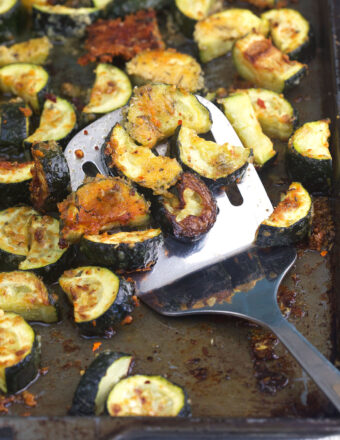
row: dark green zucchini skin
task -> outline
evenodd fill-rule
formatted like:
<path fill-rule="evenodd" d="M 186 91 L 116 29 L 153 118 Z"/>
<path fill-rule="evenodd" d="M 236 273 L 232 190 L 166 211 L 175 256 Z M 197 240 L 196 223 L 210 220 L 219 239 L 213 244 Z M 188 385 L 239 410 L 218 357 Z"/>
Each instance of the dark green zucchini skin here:
<path fill-rule="evenodd" d="M 304 156 L 298 153 L 293 146 L 292 146 L 287 149 L 286 158 L 286 165 L 287 171 L 292 180 L 301 182 L 304 187 L 310 192 L 316 194 L 327 194 L 331 191 L 332 175 L 332 159 L 315 159 Z"/>
<path fill-rule="evenodd" d="M 14 394 L 23 389 L 24 388 L 37 377 L 40 361 L 40 343 L 37 336 L 35 334 L 35 339 L 32 348 L 31 352 L 19 363 L 11 367 L 5 368 L 5 374 L 7 389 L 7 394 Z"/>
<path fill-rule="evenodd" d="M 290 89 L 299 84 L 302 78 L 306 75 L 307 71 L 306 67 L 303 68 L 298 71 L 298 72 L 286 80 L 285 80 L 283 93 L 285 93 L 285 91 Z"/>
<path fill-rule="evenodd" d="M 29 135 L 29 117 L 25 116 L 23 112 L 19 109 L 26 107 L 25 103 L 20 99 L 16 99 L 6 103 L 2 104 L 0 108 L 1 117 L 0 132 L 0 145 L 3 146 L 13 145 L 22 153 L 22 143 L 25 138 Z"/>
<path fill-rule="evenodd" d="M 111 2 L 108 6 L 109 14 L 116 16 L 122 16 L 134 13 L 142 9 L 156 9 L 160 10 L 167 7 L 171 4 L 171 0 L 127 0 L 123 1 L 118 1 L 120 2 L 115 1 Z"/>
<path fill-rule="evenodd" d="M 13 39 L 17 34 L 20 23 L 20 17 L 21 13 L 20 6 L 20 2 L 21 1 L 17 0 L 15 4 L 8 10 L 4 13 L 0 15 L 0 42 L 7 41 Z"/>
<path fill-rule="evenodd" d="M 27 258 L 26 257 L 26 256 L 10 253 L 2 249 L 0 249 L 0 256 L 1 270 L 7 271 L 8 270 L 13 270 L 18 269 L 18 265 Z"/>
<path fill-rule="evenodd" d="M 135 289 L 134 284 L 120 278 L 119 290 L 116 297 L 115 301 L 107 311 L 99 317 L 97 319 L 86 322 L 77 323 L 80 333 L 85 336 L 109 336 L 114 326 L 120 324 L 127 315 L 131 314 L 134 308 L 134 303 L 132 297 L 135 293 Z"/>
<path fill-rule="evenodd" d="M 95 401 L 100 381 L 105 376 L 108 369 L 113 363 L 122 357 L 131 356 L 131 355 L 124 353 L 106 350 L 106 351 L 100 353 L 86 370 L 85 374 L 81 378 L 74 395 L 71 408 L 68 415 L 91 416 L 95 415 Z M 129 368 L 132 368 L 132 361 Z"/>
<path fill-rule="evenodd" d="M 85 256 L 90 264 L 96 264 L 100 261 L 100 264 L 113 270 L 133 271 L 139 269 L 144 269 L 149 267 L 157 261 L 159 248 L 163 242 L 163 236 L 161 234 L 141 242 L 137 242 L 132 246 L 126 243 L 121 243 L 117 245 L 93 242 L 83 237 L 79 245 L 80 252 Z"/>
<path fill-rule="evenodd" d="M 20 203 L 25 203 L 28 199 L 29 201 L 30 193 L 29 189 L 31 180 L 32 179 L 21 182 L 5 184 L 6 183 L 0 183 L 0 193 L 1 197 L 0 202 L 0 209 L 4 209 L 8 207 L 13 206 Z"/>
<path fill-rule="evenodd" d="M 316 40 L 315 33 L 313 28 L 310 23 L 310 27 L 308 35 L 308 40 L 303 44 L 299 47 L 293 51 L 292 51 L 287 54 L 291 60 L 295 60 L 303 62 L 307 62 L 311 60 L 315 55 L 316 49 Z"/>

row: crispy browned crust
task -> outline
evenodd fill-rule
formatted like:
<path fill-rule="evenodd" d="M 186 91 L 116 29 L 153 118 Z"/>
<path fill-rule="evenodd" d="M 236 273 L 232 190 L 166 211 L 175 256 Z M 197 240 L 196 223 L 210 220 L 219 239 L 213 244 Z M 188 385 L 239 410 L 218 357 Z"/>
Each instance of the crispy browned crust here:
<path fill-rule="evenodd" d="M 78 60 L 79 64 L 84 65 L 96 61 L 112 63 L 113 58 L 118 56 L 128 60 L 132 58 L 141 51 L 148 49 L 164 49 L 165 45 L 163 41 L 159 30 L 155 12 L 154 10 L 141 10 L 134 14 L 128 15 L 123 19 L 119 18 L 112 20 L 98 20 L 87 28 L 88 37 L 85 43 L 85 48 L 88 52 Z"/>
<path fill-rule="evenodd" d="M 34 162 L 31 170 L 32 174 L 32 180 L 30 184 L 30 188 L 31 200 L 33 205 L 37 210 L 41 211 L 46 201 L 49 196 L 49 190 L 42 165 L 40 161 L 41 157 L 44 153 L 39 150 L 32 148 L 31 152 Z"/>

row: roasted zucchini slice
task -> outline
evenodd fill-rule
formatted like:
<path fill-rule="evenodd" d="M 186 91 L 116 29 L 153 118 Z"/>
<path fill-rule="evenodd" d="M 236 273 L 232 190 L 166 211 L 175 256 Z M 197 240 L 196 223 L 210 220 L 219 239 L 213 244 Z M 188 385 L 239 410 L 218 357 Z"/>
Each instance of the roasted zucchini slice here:
<path fill-rule="evenodd" d="M 100 261 L 101 265 L 111 268 L 113 270 L 123 270 L 128 271 L 148 269 L 158 260 L 158 251 L 163 242 L 163 237 L 160 229 L 148 229 L 146 230 L 122 232 L 109 234 L 105 233 L 98 235 L 85 235 L 80 242 L 80 253 L 86 257 L 90 264 L 95 264 Z"/>
<path fill-rule="evenodd" d="M 34 207 L 41 212 L 57 212 L 57 203 L 61 202 L 69 193 L 70 175 L 67 162 L 58 143 L 53 140 L 48 142 L 41 142 L 34 145 L 31 150 L 34 162 L 34 166 L 32 170 L 33 178 L 30 186 L 31 200 Z"/>
<path fill-rule="evenodd" d="M 18 269 L 18 264 L 26 258 L 29 248 L 29 226 L 33 215 L 38 214 L 32 207 L 21 206 L 23 207 L 13 207 L 0 211 L 0 259 L 3 268 L 14 269 Z"/>
<path fill-rule="evenodd" d="M 107 410 L 111 416 L 148 416 L 165 417 L 186 416 L 190 416 L 190 406 L 185 392 L 183 388 L 174 384 L 163 377 L 159 376 L 137 375 L 133 375 L 119 381 L 113 388 L 108 397 L 107 404 Z"/>
<path fill-rule="evenodd" d="M 312 215 L 312 201 L 310 196 L 300 183 L 293 182 L 290 186 L 286 194 L 282 200 L 274 210 L 270 217 L 262 222 L 259 227 L 256 234 L 255 243 L 259 246 L 263 247 L 289 245 L 300 241 L 309 233 Z"/>
<path fill-rule="evenodd" d="M 291 104 L 285 99 L 283 95 L 269 90 L 258 88 L 253 88 L 249 89 L 244 89 L 237 91 L 247 93 L 250 98 L 257 118 L 263 131 L 267 136 L 279 139 L 284 141 L 289 139 L 298 121 L 297 113 Z"/>
<path fill-rule="evenodd" d="M 29 135 L 30 119 L 30 114 L 32 113 L 29 107 L 25 104 L 23 100 L 19 98 L 14 98 L 8 102 L 1 104 L 0 109 L 0 146 L 15 146 L 20 153 L 22 152 L 22 142 Z"/>
<path fill-rule="evenodd" d="M 59 221 L 51 216 L 46 216 L 32 215 L 28 231 L 29 239 L 29 249 L 25 260 L 20 262 L 18 268 L 21 270 L 30 270 L 43 277 L 46 282 L 54 282 L 58 278 L 65 268 L 69 261 L 70 253 L 70 249 L 65 246 L 62 250 L 59 246 Z"/>
<path fill-rule="evenodd" d="M 107 113 L 123 106 L 127 103 L 132 93 L 132 87 L 128 76 L 120 69 L 111 65 L 105 64 L 98 64 L 95 71 L 96 77 L 94 85 L 92 89 L 89 103 L 84 107 L 83 112 L 86 113 Z"/>
<path fill-rule="evenodd" d="M 212 227 L 216 221 L 217 211 L 216 203 L 210 191 L 203 181 L 198 176 L 185 171 L 171 193 L 158 197 L 156 202 L 152 206 L 155 218 L 158 220 L 164 230 L 169 233 L 177 239 L 184 242 L 190 242 L 198 240 L 204 236 Z"/>
<path fill-rule="evenodd" d="M 319 193 L 328 192 L 331 186 L 332 170 L 332 159 L 329 147 L 329 140 L 330 134 L 329 125 L 331 121 L 328 119 L 318 121 L 308 122 L 298 129 L 289 140 L 286 158 L 287 168 L 289 175 L 295 180 L 299 180 L 309 191 Z"/>
<path fill-rule="evenodd" d="M 26 148 L 31 148 L 32 144 L 39 142 L 54 140 L 59 142 L 64 148 L 75 132 L 77 125 L 77 117 L 73 105 L 66 100 L 58 97 L 54 99 L 46 99 L 42 112 L 39 126 L 36 131 L 24 140 L 24 144 Z"/>
<path fill-rule="evenodd" d="M 198 22 L 195 27 L 194 37 L 199 49 L 200 60 L 205 63 L 225 54 L 231 50 L 235 41 L 244 36 L 253 30 L 266 36 L 269 31 L 269 22 L 265 19 L 261 19 L 247 9 L 243 9 L 231 8 L 212 15 Z"/>
<path fill-rule="evenodd" d="M 0 272 L 0 308 L 6 312 L 13 312 L 18 314 L 28 321 L 33 321 L 49 323 L 58 321 L 58 314 L 56 306 L 57 302 L 57 296 L 49 292 L 44 283 L 33 273 L 22 271 L 14 271 L 10 272 Z"/>
<path fill-rule="evenodd" d="M 33 162 L 28 162 L 24 163 L 1 161 L 0 164 L 0 206 L 7 207 L 23 202 L 27 202 L 29 198 L 29 186 L 32 179 L 32 174 L 31 170 L 33 166 Z"/>
<path fill-rule="evenodd" d="M 266 39 L 263 35 L 251 33 L 246 36 L 236 41 L 233 50 L 233 60 L 238 73 L 245 79 L 252 82 L 258 86 L 280 93 L 289 88 L 298 84 L 306 72 L 307 66 L 297 61 L 290 61 L 288 57 L 273 45 L 270 39 Z"/>
<path fill-rule="evenodd" d="M 240 146 L 233 146 L 227 143 L 219 145 L 214 142 L 206 140 L 198 136 L 194 130 L 182 126 L 172 141 L 172 147 L 173 153 L 179 162 L 186 170 L 196 172 L 208 185 L 213 187 L 232 184 L 234 182 L 242 178 L 247 168 L 250 151 Z"/>
<path fill-rule="evenodd" d="M 108 395 L 116 383 L 123 378 L 128 375 L 132 367 L 133 361 L 133 356 L 128 354 L 106 350 L 99 354 L 86 370 L 84 375 L 81 378 L 74 395 L 70 414 L 75 415 L 88 416 L 99 415 L 103 413 Z"/>
<path fill-rule="evenodd" d="M 48 58 L 52 45 L 48 38 L 46 37 L 32 39 L 19 43 L 14 44 L 8 47 L 4 45 L 0 45 L 0 67 L 10 64 L 17 63 L 21 63 L 44 64 Z"/>
<path fill-rule="evenodd" d="M 149 221 L 149 205 L 143 197 L 129 183 L 122 179 L 117 177 L 106 177 L 98 175 L 96 178 L 87 180 L 77 191 L 72 193 L 62 202 L 58 204 L 61 219 L 63 227 L 61 233 L 61 242 L 77 242 L 84 234 L 88 235 L 95 234 L 120 226 L 138 226 L 147 224 Z"/>
<path fill-rule="evenodd" d="M 215 4 L 217 4 L 217 0 L 196 0 L 193 2 L 189 0 L 175 0 L 175 4 L 176 8 L 175 12 L 175 16 L 177 23 L 185 35 L 191 37 L 194 30 L 195 24 L 200 20 L 202 20 L 208 16 L 214 8 Z"/>
<path fill-rule="evenodd" d="M 112 332 L 113 327 L 119 324 L 128 315 L 133 311 L 133 305 L 134 285 L 119 277 L 107 268 L 95 266 L 86 266 L 66 271 L 59 279 L 59 283 L 61 287 L 74 307 L 74 319 L 82 334 L 89 336 L 104 336 Z"/>
<path fill-rule="evenodd" d="M 297 11 L 293 9 L 282 8 L 264 12 L 261 17 L 268 20 L 270 24 L 270 32 L 274 45 L 282 52 L 288 55 L 292 59 L 300 59 L 305 57 L 312 48 L 313 50 L 314 40 L 309 22 Z"/>
<path fill-rule="evenodd" d="M 232 95 L 219 101 L 223 106 L 224 113 L 232 125 L 245 147 L 252 150 L 253 152 L 255 164 L 259 167 L 261 167 L 275 157 L 276 153 L 273 147 L 273 143 L 263 132 L 260 124 L 256 117 L 256 115 L 249 96 L 244 92 L 240 92 Z"/>
<path fill-rule="evenodd" d="M 211 124 L 210 113 L 197 99 L 194 95 L 179 89 L 174 86 L 161 84 L 155 85 L 146 85 L 135 89 L 131 99 L 127 114 L 127 122 L 125 127 L 132 138 L 142 145 L 152 148 L 159 141 L 173 135 L 178 125 L 184 125 L 195 130 L 198 133 L 205 133 L 210 130 Z"/>
<path fill-rule="evenodd" d="M 20 97 L 34 109 L 34 111 L 38 112 L 44 99 L 45 91 L 46 93 L 49 80 L 49 76 L 46 70 L 42 67 L 34 64 L 17 63 L 2 67 L 0 70 L 0 90 L 3 92 L 9 92 Z"/>
<path fill-rule="evenodd" d="M 0 361 L 0 389 L 5 393 L 12 394 L 16 393 L 26 387 L 38 374 L 38 369 L 40 361 L 40 344 L 34 331 L 30 325 L 20 316 L 14 313 L 6 313 L 1 310 L 0 319 L 0 331 L 1 337 L 0 342 L 1 346 Z"/>
<path fill-rule="evenodd" d="M 120 124 L 116 124 L 111 133 L 110 140 L 106 146 L 104 154 L 105 154 L 106 162 L 110 169 L 113 168 L 118 170 L 125 176 L 134 182 L 143 187 L 151 189 L 156 194 L 161 194 L 176 183 L 182 173 L 182 169 L 176 159 L 171 159 L 165 156 L 156 156 L 149 148 L 136 145 L 127 132 Z"/>
<path fill-rule="evenodd" d="M 20 0 L 2 0 L 0 6 L 0 39 L 1 41 L 13 39 L 15 37 L 19 27 L 20 7 Z"/>
<path fill-rule="evenodd" d="M 127 73 L 131 76 L 133 82 L 139 86 L 148 83 L 161 83 L 173 85 L 185 89 L 190 92 L 195 92 L 204 88 L 204 82 L 203 73 L 201 67 L 193 57 L 184 53 L 180 53 L 173 49 L 160 50 L 156 50 L 142 51 L 126 64 Z"/>

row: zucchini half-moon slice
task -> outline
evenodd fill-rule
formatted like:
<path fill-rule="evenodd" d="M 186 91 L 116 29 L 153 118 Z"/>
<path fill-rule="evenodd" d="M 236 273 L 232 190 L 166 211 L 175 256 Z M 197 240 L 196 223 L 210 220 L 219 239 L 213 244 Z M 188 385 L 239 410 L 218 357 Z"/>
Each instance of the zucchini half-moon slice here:
<path fill-rule="evenodd" d="M 163 377 L 159 376 L 137 375 L 133 375 L 119 381 L 113 388 L 108 397 L 107 404 L 107 410 L 111 416 L 146 416 L 165 417 L 186 416 L 190 415 L 190 407 L 185 390 L 181 387 L 172 383 Z"/>
<path fill-rule="evenodd" d="M 175 0 L 175 4 L 176 8 L 175 13 L 175 18 L 179 26 L 185 35 L 191 37 L 194 30 L 195 24 L 199 21 L 204 19 L 210 14 L 218 0 L 195 0 L 194 2 L 189 0 Z"/>
<path fill-rule="evenodd" d="M 198 136 L 194 130 L 182 126 L 178 131 L 178 135 L 173 138 L 172 147 L 175 156 L 179 162 L 186 170 L 196 172 L 209 186 L 215 187 L 218 186 L 228 185 L 242 178 L 247 168 L 250 154 L 250 150 L 246 149 L 241 146 L 233 146 L 227 143 L 219 145 L 214 142 L 206 140 Z"/>
<path fill-rule="evenodd" d="M 22 317 L 14 313 L 6 313 L 1 310 L 0 319 L 0 334 L 1 342 L 0 365 L 0 389 L 5 393 L 12 394 L 16 393 L 28 385 L 37 376 L 40 359 L 40 345 L 33 329 Z"/>
<path fill-rule="evenodd" d="M 71 415 L 77 415 L 86 416 L 99 415 L 103 413 L 108 395 L 116 383 L 124 377 L 128 375 L 132 367 L 133 361 L 133 356 L 128 354 L 106 350 L 100 353 L 87 369 L 81 378 L 74 395 L 72 405 L 70 412 Z"/>
<path fill-rule="evenodd" d="M 48 38 L 49 37 L 45 37 L 32 39 L 19 43 L 14 44 L 8 47 L 4 45 L 0 45 L 0 67 L 10 64 L 17 63 L 21 63 L 44 64 L 48 58 L 52 45 Z"/>
<path fill-rule="evenodd" d="M 57 300 L 57 296 L 49 292 L 42 280 L 33 273 L 22 271 L 14 271 L 10 272 L 0 272 L 0 308 L 6 312 L 13 312 L 18 314 L 26 320 L 50 323 L 58 321 Z"/>
<path fill-rule="evenodd" d="M 0 145 L 8 146 L 15 146 L 17 152 L 22 153 L 22 142 L 29 135 L 30 121 L 30 116 L 32 112 L 28 106 L 24 102 L 21 98 L 14 98 L 0 106 Z"/>
<path fill-rule="evenodd" d="M 282 93 L 288 88 L 292 87 L 298 84 L 306 72 L 307 66 L 297 61 L 293 61 L 289 60 L 288 56 L 275 47 L 270 40 L 259 34 L 251 33 L 246 36 L 236 41 L 233 50 L 233 60 L 238 73 L 245 79 L 261 87 L 272 90 L 278 93 Z"/>
<path fill-rule="evenodd" d="M 1 161 L 0 164 L 0 192 L 1 196 L 0 205 L 4 207 L 13 206 L 21 202 L 26 202 L 29 198 L 29 186 L 32 180 L 32 172 L 33 162 L 28 162 L 24 163 Z"/>
<path fill-rule="evenodd" d="M 114 270 L 118 269 L 128 271 L 139 270 L 149 268 L 157 261 L 159 248 L 164 240 L 160 229 L 148 229 L 146 230 L 114 233 L 112 234 L 106 233 L 98 235 L 85 235 L 80 242 L 80 251 L 87 259 L 92 264 L 96 264 L 99 260 L 102 265 L 110 268 Z"/>
<path fill-rule="evenodd" d="M 107 113 L 123 106 L 127 103 L 132 93 L 132 87 L 128 76 L 120 69 L 114 66 L 106 64 L 100 64 L 96 67 L 95 74 L 96 72 L 96 77 L 94 85 L 91 91 L 90 102 L 81 110 L 85 113 Z"/>
<path fill-rule="evenodd" d="M 134 285 L 119 277 L 110 270 L 106 268 L 95 266 L 86 266 L 66 271 L 59 279 L 59 283 L 61 287 L 74 307 L 74 319 L 81 333 L 88 336 L 104 336 L 110 334 L 114 326 L 120 324 L 123 319 L 132 312 L 134 307 L 132 297 L 134 294 Z"/>
<path fill-rule="evenodd" d="M 290 186 L 286 194 L 282 200 L 274 210 L 270 217 L 262 222 L 257 231 L 256 236 L 255 243 L 259 246 L 263 247 L 289 245 L 302 240 L 308 233 L 310 229 L 312 214 L 312 201 L 310 196 L 300 183 L 293 182 Z"/>
<path fill-rule="evenodd" d="M 299 180 L 309 191 L 319 193 L 328 192 L 331 186 L 332 172 L 332 158 L 329 147 L 329 140 L 330 134 L 329 125 L 331 121 L 328 119 L 306 123 L 295 132 L 289 141 L 286 157 L 287 170 L 290 176 L 295 180 Z"/>
<path fill-rule="evenodd" d="M 49 76 L 46 70 L 42 67 L 34 64 L 17 63 L 15 64 L 11 64 L 0 68 L 0 90 L 3 92 L 9 92 L 22 98 L 25 102 L 31 106 L 34 111 L 39 112 L 46 92 L 49 80 Z"/>

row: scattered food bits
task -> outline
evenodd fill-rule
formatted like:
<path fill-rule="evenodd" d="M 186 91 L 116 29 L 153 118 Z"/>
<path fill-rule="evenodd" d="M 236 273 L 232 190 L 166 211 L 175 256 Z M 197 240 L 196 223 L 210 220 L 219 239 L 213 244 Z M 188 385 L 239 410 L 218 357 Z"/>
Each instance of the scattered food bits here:
<path fill-rule="evenodd" d="M 34 407 L 38 404 L 37 403 L 35 396 L 31 393 L 27 391 L 24 391 L 22 394 L 22 395 L 24 402 L 25 405 L 30 407 Z"/>
<path fill-rule="evenodd" d="M 327 255 L 328 251 L 324 250 L 319 254 L 323 257 L 325 257 Z"/>
<path fill-rule="evenodd" d="M 79 149 L 77 149 L 76 151 L 75 149 L 75 154 L 78 159 L 80 159 L 84 157 L 84 153 L 83 150 Z"/>
<path fill-rule="evenodd" d="M 23 113 L 25 117 L 30 117 L 32 114 L 32 110 L 30 108 L 26 107 L 19 107 L 19 110 Z"/>
<path fill-rule="evenodd" d="M 94 352 L 98 350 L 102 344 L 101 342 L 95 342 L 94 344 L 93 342 L 92 352 Z"/>
<path fill-rule="evenodd" d="M 129 315 L 125 317 L 121 323 L 121 325 L 124 325 L 131 324 L 132 320 L 133 322 L 133 317 L 130 315 Z"/>

